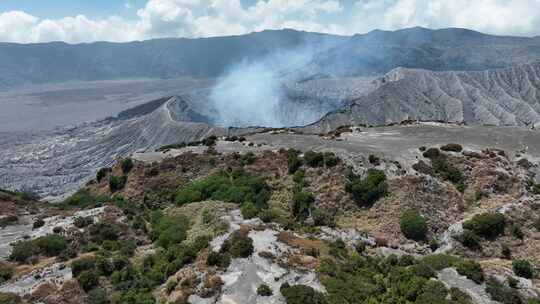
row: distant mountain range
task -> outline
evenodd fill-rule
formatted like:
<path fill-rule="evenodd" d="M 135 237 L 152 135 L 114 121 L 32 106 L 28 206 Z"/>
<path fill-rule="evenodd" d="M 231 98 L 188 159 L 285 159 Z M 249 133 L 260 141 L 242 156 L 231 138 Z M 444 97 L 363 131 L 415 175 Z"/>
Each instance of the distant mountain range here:
<path fill-rule="evenodd" d="M 24 84 L 47 83 L 81 80 L 104 80 L 124 78 L 172 78 L 185 76 L 201 78 L 211 78 L 220 76 L 232 66 L 243 60 L 250 61 L 281 50 L 309 47 L 320 51 L 306 68 L 309 74 L 324 74 L 338 77 L 347 76 L 381 75 L 397 67 L 416 68 L 435 70 L 479 70 L 505 67 L 511 64 L 527 62 L 540 57 L 540 37 L 529 38 L 486 35 L 475 31 L 454 28 L 438 30 L 431 30 L 423 28 L 412 28 L 396 31 L 373 31 L 366 34 L 350 36 L 340 36 L 288 30 L 271 30 L 238 36 L 192 39 L 163 39 L 125 43 L 111 43 L 101 42 L 71 45 L 61 42 L 33 44 L 0 43 L 0 88 Z"/>

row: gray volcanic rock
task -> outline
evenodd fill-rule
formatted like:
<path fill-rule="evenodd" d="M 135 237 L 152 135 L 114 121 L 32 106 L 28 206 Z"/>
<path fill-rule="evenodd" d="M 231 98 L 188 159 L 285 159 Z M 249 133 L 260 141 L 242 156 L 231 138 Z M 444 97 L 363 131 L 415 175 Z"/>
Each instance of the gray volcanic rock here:
<path fill-rule="evenodd" d="M 6 188 L 31 190 L 52 200 L 76 189 L 83 183 L 93 177 L 98 168 L 111 165 L 119 157 L 124 157 L 136 151 L 152 151 L 167 144 L 196 141 L 212 135 L 224 136 L 228 133 L 227 129 L 212 126 L 199 120 L 205 117 L 195 112 L 180 97 L 173 97 L 164 101 L 153 111 L 145 114 L 145 109 L 139 108 L 140 115 L 136 115 L 137 110 L 129 112 L 130 116 L 124 113 L 118 118 L 89 123 L 74 127 L 57 130 L 53 133 L 29 135 L 27 134 L 7 136 L 0 146 L 2 157 L 0 161 L 0 185 Z M 252 131 L 238 129 L 230 132 L 240 133 Z M 181 121 L 189 118 L 196 118 L 192 121 Z"/>
<path fill-rule="evenodd" d="M 325 132 L 344 125 L 381 125 L 411 121 L 436 121 L 482 125 L 515 126 L 540 127 L 540 61 L 535 63 L 516 65 L 511 68 L 469 72 L 437 72 L 399 68 L 390 72 L 377 81 L 377 89 L 336 111 L 329 113 L 319 121 L 303 129 L 304 131 Z"/>

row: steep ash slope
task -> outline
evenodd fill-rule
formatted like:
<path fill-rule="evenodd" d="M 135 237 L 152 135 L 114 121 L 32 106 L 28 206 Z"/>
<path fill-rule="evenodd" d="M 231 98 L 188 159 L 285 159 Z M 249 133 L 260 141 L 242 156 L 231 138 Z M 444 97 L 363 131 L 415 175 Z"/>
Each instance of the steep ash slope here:
<path fill-rule="evenodd" d="M 311 131 L 320 132 L 332 130 L 343 125 L 357 124 L 378 125 L 397 123 L 410 120 L 454 122 L 458 123 L 515 126 L 540 126 L 540 62 L 518 65 L 504 69 L 498 69 L 479 72 L 437 72 L 399 68 L 392 71 L 379 80 L 378 88 L 365 96 L 361 97 L 343 108 L 327 115 L 318 122 L 305 128 Z"/>

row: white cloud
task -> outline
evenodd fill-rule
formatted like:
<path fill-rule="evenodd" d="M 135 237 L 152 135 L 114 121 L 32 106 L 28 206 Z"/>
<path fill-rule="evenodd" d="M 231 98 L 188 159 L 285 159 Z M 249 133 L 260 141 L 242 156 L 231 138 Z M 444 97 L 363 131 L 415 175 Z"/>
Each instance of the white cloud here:
<path fill-rule="evenodd" d="M 93 19 L 80 15 L 56 19 L 44 19 L 19 11 L 0 12 L 0 41 L 15 42 L 40 42 L 60 40 L 75 43 L 101 40 L 110 41 L 126 41 L 165 37 L 201 37 L 240 34 L 267 29 L 292 28 L 303 30 L 342 34 L 363 33 L 377 28 L 390 30 L 414 26 L 423 26 L 432 28 L 455 27 L 463 27 L 496 34 L 531 35 L 540 35 L 540 0 L 360 0 L 258 0 L 248 7 L 242 6 L 240 0 L 148 0 L 144 7 L 140 8 L 132 21 L 116 16 L 100 19 Z M 352 6 L 345 5 L 345 1 L 354 2 Z M 125 1 L 126 7 L 130 6 L 131 1 Z"/>
<path fill-rule="evenodd" d="M 376 28 L 391 30 L 414 26 L 422 26 L 431 28 L 454 27 L 467 28 L 489 33 L 498 34 L 521 35 L 540 35 L 540 0 L 454 0 L 450 1 L 440 0 L 360 0 L 355 3 L 352 27 L 358 31 L 366 31 Z"/>

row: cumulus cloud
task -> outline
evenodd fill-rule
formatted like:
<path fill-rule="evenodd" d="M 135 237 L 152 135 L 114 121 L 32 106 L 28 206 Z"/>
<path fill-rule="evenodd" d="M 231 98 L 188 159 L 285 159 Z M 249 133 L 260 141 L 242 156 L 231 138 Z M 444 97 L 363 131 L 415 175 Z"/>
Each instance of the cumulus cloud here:
<path fill-rule="evenodd" d="M 455 27 L 463 27 L 494 34 L 535 35 L 540 34 L 540 0 L 388 0 L 258 0 L 249 5 L 242 5 L 241 0 L 149 0 L 136 13 L 132 20 L 115 16 L 99 19 L 88 18 L 84 14 L 56 19 L 46 19 L 20 11 L 11 11 L 0 13 L 0 41 L 15 42 L 42 42 L 59 40 L 73 43 L 103 40 L 108 41 L 127 41 L 166 37 L 204 37 L 240 34 L 267 29 L 293 28 L 302 30 L 341 34 L 364 33 L 374 29 L 384 29 L 391 30 L 414 26 L 423 26 L 432 28 Z M 132 2 L 126 1 L 126 6 Z"/>

